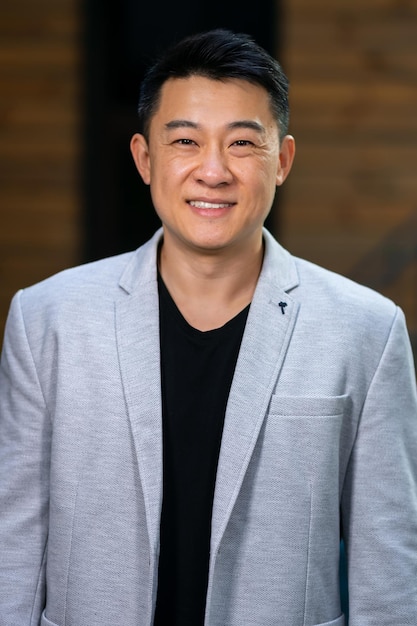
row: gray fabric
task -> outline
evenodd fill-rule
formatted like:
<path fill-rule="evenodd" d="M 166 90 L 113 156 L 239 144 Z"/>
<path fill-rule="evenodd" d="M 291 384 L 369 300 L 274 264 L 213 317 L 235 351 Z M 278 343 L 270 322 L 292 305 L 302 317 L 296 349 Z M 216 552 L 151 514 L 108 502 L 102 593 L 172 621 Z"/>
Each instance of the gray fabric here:
<path fill-rule="evenodd" d="M 349 566 L 350 626 L 417 625 L 417 398 L 411 352 L 402 313 L 392 302 L 343 278 L 288 255 L 265 230 L 266 250 L 263 268 L 252 303 L 228 403 L 215 492 L 206 626 L 344 626 L 339 600 L 338 569 L 341 509 Z M 151 624 L 156 592 L 160 513 L 162 497 L 162 449 L 156 249 L 161 232 L 134 253 L 71 269 L 17 294 L 12 303 L 6 331 L 0 371 L 0 626 L 143 626 Z"/>

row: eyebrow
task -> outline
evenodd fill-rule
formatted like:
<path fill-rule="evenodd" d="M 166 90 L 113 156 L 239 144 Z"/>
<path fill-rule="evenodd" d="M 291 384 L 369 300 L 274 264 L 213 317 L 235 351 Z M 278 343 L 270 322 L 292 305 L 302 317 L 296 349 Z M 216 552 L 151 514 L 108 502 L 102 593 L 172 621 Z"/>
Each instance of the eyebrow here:
<path fill-rule="evenodd" d="M 175 119 L 165 124 L 165 128 L 168 130 L 180 128 L 188 128 L 199 129 L 200 125 L 196 123 L 192 122 L 188 120 L 179 119 Z"/>
<path fill-rule="evenodd" d="M 253 130 L 259 133 L 264 133 L 265 129 L 263 125 L 253 120 L 238 120 L 227 125 L 230 130 L 236 129 L 248 129 Z"/>
<path fill-rule="evenodd" d="M 240 129 L 248 129 L 253 130 L 258 133 L 264 133 L 265 129 L 263 125 L 253 120 L 238 120 L 228 124 L 227 127 L 229 130 Z M 168 130 L 183 128 L 201 129 L 201 125 L 192 121 L 183 119 L 175 119 L 165 124 L 165 128 Z"/>

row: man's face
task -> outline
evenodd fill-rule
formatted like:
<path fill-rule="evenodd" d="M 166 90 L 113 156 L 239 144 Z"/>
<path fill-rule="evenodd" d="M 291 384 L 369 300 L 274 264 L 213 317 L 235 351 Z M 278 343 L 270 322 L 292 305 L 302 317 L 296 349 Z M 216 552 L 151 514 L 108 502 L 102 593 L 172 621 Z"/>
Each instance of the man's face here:
<path fill-rule="evenodd" d="M 142 135 L 135 135 L 132 140 L 132 153 L 139 171 L 145 183 L 150 184 L 153 203 L 164 228 L 164 245 L 209 252 L 214 252 L 227 249 L 234 251 L 249 246 L 259 246 L 262 238 L 262 227 L 272 205 L 276 186 L 282 184 L 290 169 L 294 153 L 293 137 L 286 136 L 280 145 L 277 123 L 272 115 L 268 93 L 261 87 L 242 80 L 216 81 L 198 75 L 183 79 L 170 79 L 163 85 L 158 109 L 151 120 L 148 143 Z"/>

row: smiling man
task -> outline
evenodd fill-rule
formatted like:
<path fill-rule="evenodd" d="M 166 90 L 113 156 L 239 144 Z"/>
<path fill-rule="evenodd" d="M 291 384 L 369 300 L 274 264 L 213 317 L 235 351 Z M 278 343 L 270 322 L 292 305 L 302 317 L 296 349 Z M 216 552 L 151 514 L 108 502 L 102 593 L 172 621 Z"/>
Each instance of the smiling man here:
<path fill-rule="evenodd" d="M 132 155 L 142 179 L 150 187 L 153 203 L 163 227 L 135 252 L 72 269 L 18 293 L 12 302 L 3 348 L 0 375 L 0 626 L 344 626 L 338 578 L 340 538 L 345 541 L 349 571 L 350 626 L 403 626 L 417 623 L 417 396 L 413 363 L 403 314 L 391 301 L 342 277 L 292 256 L 263 228 L 277 188 L 290 172 L 295 152 L 293 136 L 288 135 L 288 83 L 279 64 L 247 36 L 218 30 L 186 38 L 157 61 L 143 80 L 139 105 L 140 132 L 131 139 Z"/>

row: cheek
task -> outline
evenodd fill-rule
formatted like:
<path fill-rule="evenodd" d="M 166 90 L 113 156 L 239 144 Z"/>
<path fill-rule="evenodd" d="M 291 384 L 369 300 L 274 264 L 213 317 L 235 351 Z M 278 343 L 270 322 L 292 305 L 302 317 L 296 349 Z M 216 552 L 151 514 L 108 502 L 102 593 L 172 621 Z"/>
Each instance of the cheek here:
<path fill-rule="evenodd" d="M 263 196 L 271 194 L 271 189 L 274 194 L 276 186 L 276 177 L 278 166 L 276 159 L 268 158 L 261 158 L 251 163 L 247 163 L 237 164 L 235 168 L 235 172 L 237 176 L 243 183 L 247 190 L 257 195 L 261 194 Z"/>
<path fill-rule="evenodd" d="M 195 159 L 191 153 L 185 154 L 177 150 L 165 150 L 155 161 L 158 165 L 160 171 L 168 172 L 174 176 L 182 172 L 189 170 L 195 160 Z"/>
<path fill-rule="evenodd" d="M 158 197 L 168 192 L 172 184 L 173 177 L 170 164 L 157 159 L 152 162 L 150 172 L 150 185 L 152 197 Z"/>
<path fill-rule="evenodd" d="M 270 200 L 270 198 L 274 196 L 276 189 L 276 179 L 274 171 L 267 171 L 260 169 L 257 173 L 257 175 L 253 177 L 250 186 L 253 194 L 261 203 Z"/>
<path fill-rule="evenodd" d="M 184 195 L 182 181 L 184 177 L 180 169 L 172 163 L 162 162 L 158 164 L 154 163 L 153 174 L 151 177 L 150 191 L 153 205 L 159 217 L 168 216 L 179 204 Z"/>

